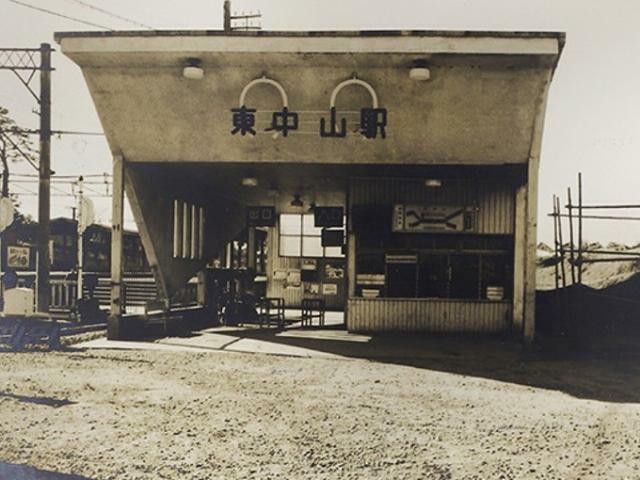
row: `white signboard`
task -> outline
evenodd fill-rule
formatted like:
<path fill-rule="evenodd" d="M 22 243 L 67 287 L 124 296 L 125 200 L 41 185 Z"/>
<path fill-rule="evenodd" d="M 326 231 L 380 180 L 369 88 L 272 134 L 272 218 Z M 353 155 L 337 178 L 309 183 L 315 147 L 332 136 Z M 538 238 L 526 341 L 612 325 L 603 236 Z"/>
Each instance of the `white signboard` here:
<path fill-rule="evenodd" d="M 7 266 L 11 268 L 28 268 L 29 266 L 30 251 L 29 247 L 17 246 L 7 246 Z"/>
<path fill-rule="evenodd" d="M 13 203 L 10 198 L 6 197 L 2 197 L 0 200 L 0 232 L 4 231 L 13 221 L 14 217 L 14 208 Z"/>
<path fill-rule="evenodd" d="M 414 205 L 394 204 L 392 230 L 395 232 L 418 233 L 427 232 L 456 232 L 473 229 L 471 212 L 464 207 L 456 206 L 434 206 Z"/>

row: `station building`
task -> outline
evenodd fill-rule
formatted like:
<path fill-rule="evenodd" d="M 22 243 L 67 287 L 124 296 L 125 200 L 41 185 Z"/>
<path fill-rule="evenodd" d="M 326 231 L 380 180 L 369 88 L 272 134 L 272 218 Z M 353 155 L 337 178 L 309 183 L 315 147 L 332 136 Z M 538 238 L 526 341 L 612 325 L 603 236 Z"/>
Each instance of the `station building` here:
<path fill-rule="evenodd" d="M 138 31 L 59 33 L 55 36 L 63 52 L 82 69 L 114 158 L 114 205 L 112 257 L 112 314 L 120 315 L 123 191 L 127 194 L 150 265 L 163 294 L 168 299 L 215 258 L 223 258 L 228 245 L 242 233 L 249 243 L 248 266 L 264 265 L 267 296 L 284 298 L 286 306 L 297 307 L 303 298 L 324 298 L 328 307 L 343 309 L 349 331 L 513 332 L 529 340 L 535 335 L 536 212 L 540 154 L 547 94 L 565 41 L 562 33 L 528 32 L 377 31 L 373 32 L 304 32 Z M 256 231 L 264 238 L 260 257 L 255 254 Z"/>

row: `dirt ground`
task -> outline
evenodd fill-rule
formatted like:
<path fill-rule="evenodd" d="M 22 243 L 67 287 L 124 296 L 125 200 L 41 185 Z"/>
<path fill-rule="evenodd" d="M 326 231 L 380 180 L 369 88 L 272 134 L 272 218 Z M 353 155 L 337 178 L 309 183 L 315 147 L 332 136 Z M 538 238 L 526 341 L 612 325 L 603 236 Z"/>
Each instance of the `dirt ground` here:
<path fill-rule="evenodd" d="M 92 350 L 45 353 L 0 353 L 0 461 L 99 479 L 588 479 L 640 479 L 640 355 L 562 359 L 550 354 L 525 354 L 515 345 L 480 339 L 456 340 L 424 340 L 426 354 L 419 358 L 338 359 L 300 358 L 244 353 Z"/>

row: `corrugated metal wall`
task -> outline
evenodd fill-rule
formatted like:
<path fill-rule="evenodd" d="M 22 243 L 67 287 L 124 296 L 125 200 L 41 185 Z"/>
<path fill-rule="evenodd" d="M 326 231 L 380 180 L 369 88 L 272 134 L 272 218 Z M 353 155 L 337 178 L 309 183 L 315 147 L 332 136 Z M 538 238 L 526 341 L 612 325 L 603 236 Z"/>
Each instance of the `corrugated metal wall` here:
<path fill-rule="evenodd" d="M 412 203 L 428 205 L 443 205 L 477 207 L 477 218 L 475 232 L 481 234 L 514 234 L 515 187 L 507 183 L 503 182 L 463 179 L 465 180 L 443 180 L 443 186 L 436 188 L 425 188 L 424 180 L 402 179 L 359 178 L 351 180 L 350 205 L 382 204 L 391 205 L 395 203 Z"/>
<path fill-rule="evenodd" d="M 348 303 L 348 330 L 354 332 L 393 331 L 423 331 L 434 332 L 497 333 L 510 329 L 512 314 L 512 306 L 510 302 L 496 302 L 442 299 L 379 299 L 349 298 Z"/>

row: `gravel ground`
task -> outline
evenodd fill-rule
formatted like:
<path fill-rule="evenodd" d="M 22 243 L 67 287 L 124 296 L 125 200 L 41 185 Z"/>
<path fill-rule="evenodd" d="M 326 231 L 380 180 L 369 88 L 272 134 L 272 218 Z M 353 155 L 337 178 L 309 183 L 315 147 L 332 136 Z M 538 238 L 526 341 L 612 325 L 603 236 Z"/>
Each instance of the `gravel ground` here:
<path fill-rule="evenodd" d="M 556 359 L 533 355 L 525 359 L 511 352 L 486 355 L 486 350 L 457 354 L 449 349 L 419 361 L 298 358 L 232 353 L 91 350 L 50 353 L 0 354 L 0 461 L 100 479 L 507 479 L 640 479 L 640 363 L 637 358 L 599 359 Z"/>

